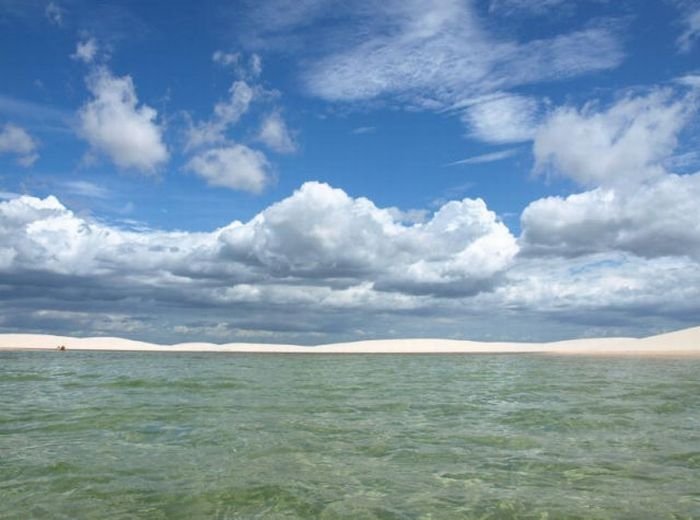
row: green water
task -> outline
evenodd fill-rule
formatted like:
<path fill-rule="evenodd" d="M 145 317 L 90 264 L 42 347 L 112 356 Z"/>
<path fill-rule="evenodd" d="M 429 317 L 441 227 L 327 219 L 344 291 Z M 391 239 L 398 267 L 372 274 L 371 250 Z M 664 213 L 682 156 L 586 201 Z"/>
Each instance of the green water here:
<path fill-rule="evenodd" d="M 501 355 L 443 356 L 324 356 L 43 352 L 0 352 L 0 518 L 188 519 L 205 518 L 439 519 L 700 518 L 700 360 L 561 358 Z"/>

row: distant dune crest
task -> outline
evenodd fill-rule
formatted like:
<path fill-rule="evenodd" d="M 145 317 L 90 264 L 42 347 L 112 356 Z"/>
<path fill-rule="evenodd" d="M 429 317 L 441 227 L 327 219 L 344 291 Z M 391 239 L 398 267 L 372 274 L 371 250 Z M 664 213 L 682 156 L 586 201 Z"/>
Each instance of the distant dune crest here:
<path fill-rule="evenodd" d="M 63 336 L 32 334 L 0 334 L 0 350 L 56 350 L 65 345 L 65 350 L 168 352 L 200 352 L 338 354 L 432 354 L 507 353 L 573 355 L 648 355 L 652 356 L 675 355 L 700 357 L 700 326 L 682 330 L 644 338 L 587 338 L 545 343 L 485 342 L 439 339 L 409 339 L 377 340 L 309 346 L 282 344 L 236 343 L 221 344 L 205 343 L 183 343 L 171 345 L 162 345 L 112 337 L 75 338 Z"/>

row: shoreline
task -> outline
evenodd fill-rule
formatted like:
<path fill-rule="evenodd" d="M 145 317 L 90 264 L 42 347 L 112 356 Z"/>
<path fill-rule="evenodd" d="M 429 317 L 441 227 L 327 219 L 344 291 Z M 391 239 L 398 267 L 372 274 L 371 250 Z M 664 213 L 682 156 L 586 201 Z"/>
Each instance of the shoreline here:
<path fill-rule="evenodd" d="M 182 352 L 192 353 L 203 352 L 265 354 L 519 354 L 652 357 L 700 357 L 700 326 L 644 338 L 596 338 L 576 339 L 544 343 L 490 342 L 438 339 L 407 339 L 375 340 L 308 346 L 283 344 L 241 343 L 215 344 L 211 343 L 182 343 L 170 345 L 162 345 L 114 337 L 92 337 L 84 338 L 35 334 L 0 334 L 0 351 L 57 351 L 58 346 L 65 345 L 67 351 L 151 352 L 165 353 Z"/>

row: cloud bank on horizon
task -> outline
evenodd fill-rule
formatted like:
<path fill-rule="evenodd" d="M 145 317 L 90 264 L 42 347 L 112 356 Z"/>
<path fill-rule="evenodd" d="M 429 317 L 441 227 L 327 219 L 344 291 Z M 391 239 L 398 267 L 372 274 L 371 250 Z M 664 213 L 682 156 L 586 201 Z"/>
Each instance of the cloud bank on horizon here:
<path fill-rule="evenodd" d="M 7 80 L 0 89 L 0 331 L 121 336 L 164 342 L 191 340 L 321 343 L 351 339 L 420 336 L 515 340 L 542 340 L 585 335 L 644 335 L 698 324 L 700 313 L 700 208 L 699 95 L 700 3 L 688 0 L 656 0 L 639 7 L 598 0 L 447 0 L 383 2 L 322 0 L 213 3 L 192 17 L 161 1 L 143 5 L 37 0 L 29 2 L 0 1 L 3 53 L 0 69 Z"/>

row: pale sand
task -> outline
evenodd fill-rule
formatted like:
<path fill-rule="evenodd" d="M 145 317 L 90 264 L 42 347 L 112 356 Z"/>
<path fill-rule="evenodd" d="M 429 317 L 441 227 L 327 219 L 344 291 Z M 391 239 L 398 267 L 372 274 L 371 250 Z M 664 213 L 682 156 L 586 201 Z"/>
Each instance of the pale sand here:
<path fill-rule="evenodd" d="M 106 337 L 80 338 L 32 334 L 0 334 L 0 350 L 56 349 L 61 344 L 68 350 L 142 351 L 163 352 L 207 352 L 262 353 L 407 354 L 438 354 L 451 353 L 458 354 L 481 353 L 487 354 L 516 353 L 570 355 L 592 355 L 615 356 L 621 355 L 642 356 L 685 356 L 700 357 L 700 326 L 670 333 L 638 339 L 634 338 L 589 338 L 546 343 L 482 342 L 439 339 L 406 339 L 362 341 L 321 345 L 313 347 L 281 344 L 232 343 L 220 345 L 209 343 L 183 343 L 172 345 L 159 345 L 120 338 Z"/>

